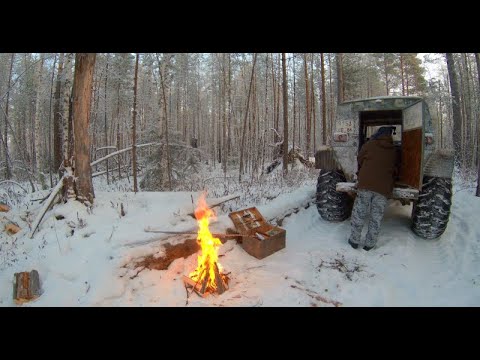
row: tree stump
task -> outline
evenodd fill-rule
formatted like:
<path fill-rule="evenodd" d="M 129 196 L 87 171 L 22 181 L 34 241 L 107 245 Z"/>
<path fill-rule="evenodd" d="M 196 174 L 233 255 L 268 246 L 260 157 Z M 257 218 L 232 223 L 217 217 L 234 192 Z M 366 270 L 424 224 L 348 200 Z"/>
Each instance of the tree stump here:
<path fill-rule="evenodd" d="M 38 298 L 41 294 L 40 281 L 38 271 L 32 270 L 31 272 L 27 272 L 15 273 L 14 278 L 15 278 L 13 290 L 13 298 L 16 304 L 22 304 Z"/>

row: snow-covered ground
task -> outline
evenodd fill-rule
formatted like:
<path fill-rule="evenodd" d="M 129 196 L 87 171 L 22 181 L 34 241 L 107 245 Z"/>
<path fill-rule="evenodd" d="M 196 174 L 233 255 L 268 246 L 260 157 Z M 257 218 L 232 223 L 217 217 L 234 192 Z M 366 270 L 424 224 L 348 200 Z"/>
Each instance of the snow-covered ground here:
<path fill-rule="evenodd" d="M 196 221 L 186 214 L 192 211 L 192 198 L 197 199 L 200 192 L 150 193 L 111 192 L 97 190 L 93 209 L 89 211 L 77 202 L 57 205 L 47 213 L 34 237 L 30 240 L 27 222 L 32 222 L 41 206 L 38 201 L 31 203 L 30 198 L 40 198 L 45 191 L 27 196 L 7 213 L 0 213 L 2 226 L 9 221 L 17 222 L 23 230 L 12 236 L 3 231 L 0 236 L 0 306 L 16 306 L 12 298 L 13 273 L 37 269 L 40 275 L 43 293 L 38 299 L 22 306 L 292 306 L 480 306 L 480 198 L 475 197 L 473 187 L 456 185 L 450 220 L 446 231 L 439 240 L 428 241 L 415 236 L 409 228 L 411 208 L 392 201 L 387 208 L 377 247 L 369 252 L 353 249 L 347 244 L 350 222 L 332 223 L 321 220 L 315 205 L 303 208 L 315 194 L 315 180 L 293 187 L 291 192 L 277 191 L 269 201 L 254 201 L 254 196 L 232 201 L 222 210 L 216 207 L 218 218 L 210 225 L 212 232 L 224 233 L 232 225 L 227 212 L 255 205 L 268 220 L 284 216 L 285 210 L 300 207 L 300 211 L 284 219 L 282 226 L 287 232 L 286 248 L 260 261 L 249 255 L 233 240 L 227 241 L 220 249 L 220 262 L 231 278 L 228 291 L 221 295 L 202 298 L 192 293 L 188 298 L 181 278 L 196 268 L 197 254 L 177 259 L 165 270 L 134 269 L 135 260 L 148 255 L 162 256 L 169 235 L 144 232 L 146 227 L 174 231 L 196 231 Z M 126 214 L 121 216 L 121 203 Z"/>

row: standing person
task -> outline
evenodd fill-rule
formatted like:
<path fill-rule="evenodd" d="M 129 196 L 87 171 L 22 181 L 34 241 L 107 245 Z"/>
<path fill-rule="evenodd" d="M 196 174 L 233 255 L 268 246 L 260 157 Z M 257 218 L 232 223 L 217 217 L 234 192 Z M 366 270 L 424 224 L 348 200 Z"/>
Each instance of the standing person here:
<path fill-rule="evenodd" d="M 358 163 L 358 173 L 357 194 L 352 211 L 351 222 L 351 232 L 348 242 L 355 250 L 361 244 L 361 234 L 367 214 L 371 216 L 368 224 L 368 228 L 363 249 L 369 251 L 376 245 L 377 239 L 388 198 L 392 193 L 394 185 L 395 177 L 398 171 L 396 167 L 396 153 L 393 142 L 392 133 L 396 127 L 386 126 L 378 129 L 368 142 L 363 145 L 357 157 Z"/>

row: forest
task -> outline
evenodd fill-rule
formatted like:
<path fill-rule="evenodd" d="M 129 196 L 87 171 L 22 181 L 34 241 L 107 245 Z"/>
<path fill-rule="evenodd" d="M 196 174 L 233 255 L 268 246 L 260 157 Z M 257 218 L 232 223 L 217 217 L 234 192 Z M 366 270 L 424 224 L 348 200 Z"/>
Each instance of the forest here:
<path fill-rule="evenodd" d="M 480 53 L 0 53 L 0 306 L 477 306 L 480 295 L 480 227 L 477 217 L 480 207 Z M 383 125 L 401 126 L 401 132 L 390 142 L 400 156 L 400 173 L 383 215 L 376 246 L 353 246 L 350 242 L 352 204 L 355 197 L 357 150 Z"/>
<path fill-rule="evenodd" d="M 480 128 L 479 54 L 467 53 L 425 54 L 423 58 L 414 53 L 217 53 L 109 53 L 87 54 L 59 53 L 1 53 L 0 57 L 1 185 L 9 187 L 28 187 L 32 191 L 54 187 L 63 175 L 75 175 L 75 186 L 70 188 L 70 195 L 92 203 L 94 196 L 92 178 L 100 177 L 109 185 L 128 179 L 129 191 L 165 191 L 200 190 L 199 168 L 214 169 L 239 182 L 261 181 L 272 166 L 280 163 L 296 165 L 287 155 L 292 155 L 306 163 L 321 146 L 330 145 L 337 104 L 354 99 L 382 96 L 420 96 L 426 99 L 434 122 L 436 147 L 455 150 L 457 168 L 465 175 L 478 177 Z M 79 108 L 74 107 L 74 86 L 85 101 Z M 436 68 L 434 76 L 426 76 L 429 68 Z M 87 71 L 92 77 L 76 81 Z M 283 171 L 287 177 L 288 165 Z"/>

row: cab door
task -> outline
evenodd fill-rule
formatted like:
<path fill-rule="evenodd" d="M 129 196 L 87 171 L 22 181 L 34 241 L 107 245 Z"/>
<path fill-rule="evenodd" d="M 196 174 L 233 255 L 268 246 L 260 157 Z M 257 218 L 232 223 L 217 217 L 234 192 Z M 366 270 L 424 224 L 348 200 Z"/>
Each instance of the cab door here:
<path fill-rule="evenodd" d="M 405 185 L 421 190 L 422 182 L 422 165 L 424 148 L 423 133 L 423 102 L 419 101 L 403 110 L 403 116 L 401 156 L 401 162 L 399 176 L 399 183 Z"/>

